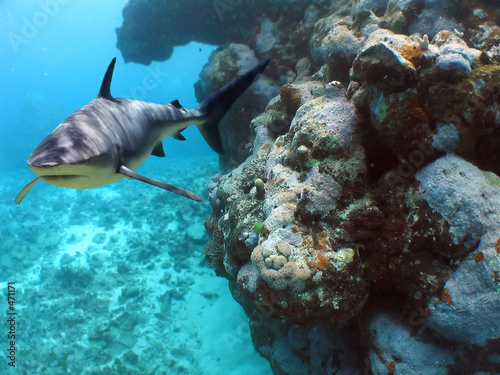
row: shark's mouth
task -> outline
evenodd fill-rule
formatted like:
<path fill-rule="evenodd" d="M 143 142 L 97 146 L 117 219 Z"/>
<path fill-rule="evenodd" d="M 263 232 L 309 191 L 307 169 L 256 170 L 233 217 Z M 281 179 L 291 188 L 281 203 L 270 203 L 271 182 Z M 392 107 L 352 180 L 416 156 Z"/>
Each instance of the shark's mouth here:
<path fill-rule="evenodd" d="M 87 188 L 87 184 L 89 179 L 89 175 L 77 174 L 49 174 L 45 175 L 39 175 L 39 178 L 43 181 L 49 184 L 54 186 L 58 186 L 70 188 L 76 188 L 78 189 L 83 188 Z"/>
<path fill-rule="evenodd" d="M 87 177 L 86 175 L 79 172 L 85 172 L 80 168 L 76 168 L 80 165 L 63 164 L 65 165 L 42 165 L 36 166 L 28 164 L 28 165 L 41 179 L 46 180 L 59 180 L 72 179 L 80 177 Z"/>
<path fill-rule="evenodd" d="M 54 179 L 60 180 L 77 178 L 78 177 L 85 177 L 85 175 L 39 175 L 39 177 L 45 180 L 47 179 L 52 180 L 56 180 Z"/>

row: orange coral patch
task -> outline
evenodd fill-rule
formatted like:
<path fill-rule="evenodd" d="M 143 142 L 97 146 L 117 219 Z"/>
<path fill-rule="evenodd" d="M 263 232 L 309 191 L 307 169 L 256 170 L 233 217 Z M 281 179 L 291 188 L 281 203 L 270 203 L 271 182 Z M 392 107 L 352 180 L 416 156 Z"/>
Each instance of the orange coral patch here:
<path fill-rule="evenodd" d="M 388 373 L 388 375 L 393 375 L 395 372 L 395 365 L 394 361 L 392 361 L 386 364 L 386 365 Z"/>
<path fill-rule="evenodd" d="M 307 263 L 309 267 L 318 269 L 319 270 L 323 271 L 328 268 L 328 267 L 330 263 L 328 259 L 319 253 L 316 253 L 314 259 L 309 259 Z"/>
<path fill-rule="evenodd" d="M 493 282 L 496 283 L 500 283 L 500 276 L 498 272 L 496 271 L 493 272 L 494 277 Z"/>
<path fill-rule="evenodd" d="M 405 121 L 407 126 L 415 125 L 420 123 L 424 123 L 426 124 L 430 123 L 430 119 L 428 114 L 426 112 L 421 106 L 419 101 L 417 97 L 413 95 L 409 95 L 402 100 L 402 103 L 407 110 L 408 114 L 412 117 L 412 121 Z"/>
<path fill-rule="evenodd" d="M 325 232 L 319 232 L 316 237 L 317 243 L 315 243 L 315 247 L 320 251 L 323 252 L 330 251 L 331 247 L 329 243 L 329 235 Z"/>
<path fill-rule="evenodd" d="M 480 262 L 484 260 L 484 254 L 482 252 L 478 252 L 475 256 L 474 259 L 476 262 Z"/>
<path fill-rule="evenodd" d="M 269 235 L 269 230 L 264 226 L 263 226 L 260 232 L 261 236 L 265 239 L 267 240 L 267 239 Z"/>
<path fill-rule="evenodd" d="M 499 253 L 500 255 L 500 238 L 499 238 L 496 243 L 495 248 L 495 249 L 498 255 Z"/>
<path fill-rule="evenodd" d="M 328 241 L 328 234 L 325 232 L 322 232 L 318 233 L 317 237 L 320 243 L 324 243 Z"/>
<path fill-rule="evenodd" d="M 401 51 L 400 51 L 404 58 L 408 60 L 414 64 L 416 66 L 417 66 L 423 55 L 422 49 L 419 44 L 414 43 L 416 44 L 411 44 L 402 46 Z"/>
<path fill-rule="evenodd" d="M 320 254 L 317 255 L 316 265 L 320 270 L 324 270 L 328 267 L 330 262 L 329 261 L 327 258 Z"/>
<path fill-rule="evenodd" d="M 451 31 L 447 30 L 443 30 L 442 32 L 441 30 L 441 34 L 442 38 L 447 38 L 451 36 Z"/>
<path fill-rule="evenodd" d="M 449 305 L 451 305 L 452 301 L 451 294 L 450 296 L 448 288 L 444 288 L 441 294 L 441 300 L 448 304 Z"/>

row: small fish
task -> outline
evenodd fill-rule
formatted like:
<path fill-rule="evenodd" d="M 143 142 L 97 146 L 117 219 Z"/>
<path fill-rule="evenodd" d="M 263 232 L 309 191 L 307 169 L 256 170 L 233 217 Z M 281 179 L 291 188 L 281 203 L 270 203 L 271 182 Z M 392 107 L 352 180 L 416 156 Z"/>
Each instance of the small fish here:
<path fill-rule="evenodd" d="M 203 201 L 198 195 L 177 187 L 133 172 L 151 155 L 165 157 L 162 140 L 169 136 L 179 140 L 185 140 L 181 132 L 189 126 L 195 124 L 210 147 L 219 154 L 225 154 L 218 127 L 219 122 L 239 96 L 251 85 L 258 74 L 263 72 L 270 59 L 261 62 L 253 68 L 235 79 L 204 100 L 196 109 L 184 109 L 177 100 L 163 104 L 112 97 L 110 87 L 116 58 L 114 58 L 107 69 L 97 98 L 86 104 L 68 117 L 37 146 L 27 160 L 28 167 L 36 173 L 37 177 L 25 186 L 14 200 L 18 205 L 34 185 L 41 180 L 55 186 L 79 189 L 88 189 L 110 184 L 125 178 L 139 180 L 197 201 Z"/>

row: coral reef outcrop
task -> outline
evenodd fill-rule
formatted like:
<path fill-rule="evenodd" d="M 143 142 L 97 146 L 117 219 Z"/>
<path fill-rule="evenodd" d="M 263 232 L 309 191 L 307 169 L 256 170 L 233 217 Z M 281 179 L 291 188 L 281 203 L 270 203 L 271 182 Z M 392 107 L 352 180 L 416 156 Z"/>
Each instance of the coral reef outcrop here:
<path fill-rule="evenodd" d="M 225 82 L 249 61 L 273 57 L 265 76 L 247 98 L 244 114 L 231 114 L 226 143 L 233 158 L 208 184 L 212 212 L 205 225 L 211 238 L 204 255 L 219 276 L 227 277 L 232 294 L 247 312 L 255 349 L 270 362 L 275 374 L 497 374 L 500 367 L 500 177 L 500 8 L 496 1 L 424 0 L 353 1 L 349 3 L 271 1 L 254 17 L 253 9 L 228 31 L 196 86 L 199 97 Z M 251 36 L 239 31 L 247 21 L 259 25 Z M 250 132 L 241 131 L 250 120 Z"/>
<path fill-rule="evenodd" d="M 498 167 L 500 112 L 498 64 L 488 57 L 488 51 L 468 45 L 458 28 L 426 34 L 406 34 L 387 28 L 392 22 L 377 8 L 365 13 L 359 9 L 370 2 L 360 2 L 353 10 L 354 18 L 331 15 L 317 22 L 309 43 L 309 74 L 296 74 L 269 103 L 265 111 L 252 121 L 252 155 L 228 174 L 214 176 L 209 185 L 213 212 L 206 224 L 211 239 L 205 255 L 218 274 L 228 278 L 233 295 L 247 311 L 256 349 L 269 360 L 276 374 L 332 373 L 415 374 L 460 373 L 462 367 L 471 373 L 495 369 L 500 335 L 498 324 L 500 258 L 496 244 L 500 231 Z M 405 9 L 408 18 L 420 8 Z M 318 345 L 325 350 L 311 354 Z"/>

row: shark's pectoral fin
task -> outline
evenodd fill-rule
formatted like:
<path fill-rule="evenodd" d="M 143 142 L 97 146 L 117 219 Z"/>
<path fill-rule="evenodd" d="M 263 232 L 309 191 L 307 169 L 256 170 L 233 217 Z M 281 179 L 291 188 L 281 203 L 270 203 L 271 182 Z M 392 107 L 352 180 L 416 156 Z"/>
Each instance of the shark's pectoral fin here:
<path fill-rule="evenodd" d="M 180 133 L 185 129 L 182 129 L 182 130 L 178 132 L 171 135 L 171 137 L 177 140 L 184 141 L 186 141 L 186 138 Z"/>
<path fill-rule="evenodd" d="M 186 141 L 186 139 L 181 133 L 187 128 L 184 128 L 170 135 L 171 138 L 181 141 Z M 154 123 L 155 126 L 162 127 L 162 128 L 165 127 L 169 126 L 169 121 L 158 121 Z M 155 146 L 155 150 L 158 146 L 158 144 Z M 160 144 L 161 144 L 161 140 L 159 143 Z M 156 155 L 152 153 L 152 155 Z"/>
<path fill-rule="evenodd" d="M 34 179 L 26 185 L 16 197 L 14 201 L 14 203 L 19 205 L 26 195 L 31 189 L 34 185 L 40 181 L 40 177 L 37 177 Z"/>
<path fill-rule="evenodd" d="M 172 192 L 182 196 L 186 197 L 195 201 L 202 202 L 203 200 L 202 198 L 195 194 L 186 190 L 177 187 L 139 174 L 122 165 L 118 168 L 118 173 L 122 174 L 130 178 L 138 180 L 146 183 Z"/>
<path fill-rule="evenodd" d="M 159 157 L 164 157 L 166 156 L 164 151 L 162 142 L 161 141 L 156 144 L 151 153 L 151 155 Z"/>

